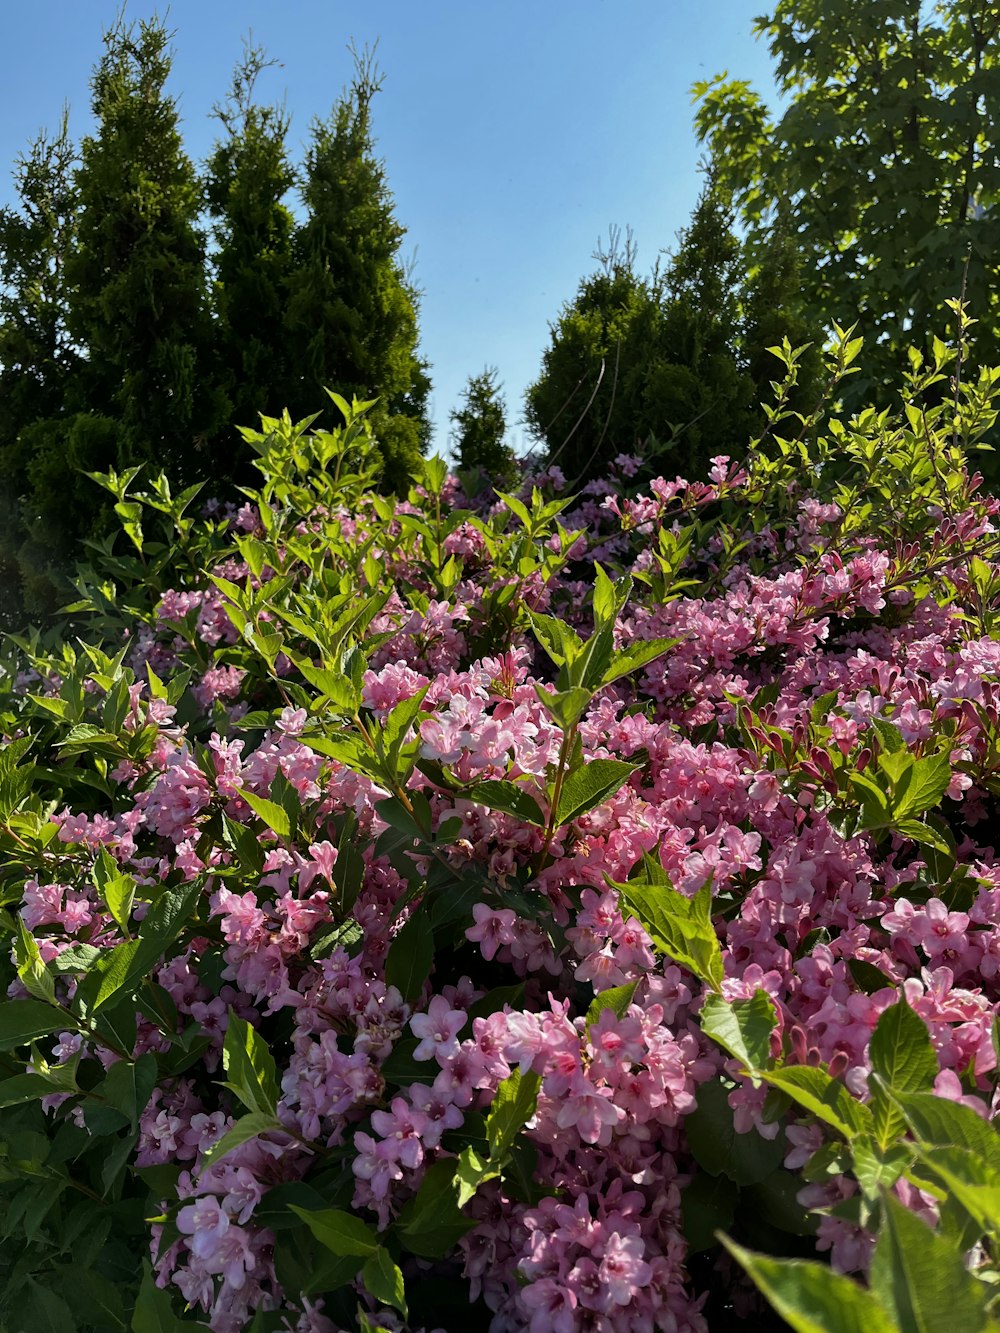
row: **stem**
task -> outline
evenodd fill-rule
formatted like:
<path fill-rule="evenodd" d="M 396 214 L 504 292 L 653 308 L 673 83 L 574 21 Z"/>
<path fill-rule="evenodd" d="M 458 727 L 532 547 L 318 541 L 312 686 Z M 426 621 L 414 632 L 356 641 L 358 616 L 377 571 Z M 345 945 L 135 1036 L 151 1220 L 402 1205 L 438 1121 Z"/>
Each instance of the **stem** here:
<path fill-rule="evenodd" d="M 549 814 L 539 861 L 539 872 L 544 868 L 557 827 L 556 821 L 562 789 L 564 784 L 570 751 L 579 725 L 575 723 L 564 734 L 561 743 Z"/>

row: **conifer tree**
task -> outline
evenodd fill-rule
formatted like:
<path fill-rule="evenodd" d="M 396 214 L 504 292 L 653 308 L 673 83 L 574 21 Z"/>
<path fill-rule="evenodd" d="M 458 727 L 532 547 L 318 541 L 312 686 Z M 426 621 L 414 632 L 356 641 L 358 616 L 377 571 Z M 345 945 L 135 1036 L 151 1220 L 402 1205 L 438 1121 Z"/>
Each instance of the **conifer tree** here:
<path fill-rule="evenodd" d="M 20 207 L 0 209 L 0 630 L 20 623 L 22 608 L 20 553 L 26 537 L 23 506 L 36 423 L 60 416 L 71 379 L 79 371 L 80 359 L 66 332 L 65 262 L 77 222 L 73 170 L 76 154 L 68 133 L 68 115 L 64 112 L 58 133 L 51 137 L 43 131 L 17 160 L 14 176 Z"/>
<path fill-rule="evenodd" d="M 540 377 L 527 391 L 526 419 L 545 448 L 547 462 L 558 464 L 574 487 L 605 474 L 616 455 L 640 451 L 654 468 L 700 480 L 715 454 L 742 457 L 762 421 L 759 403 L 778 367 L 759 356 L 764 384 L 756 383 L 750 371 L 746 345 L 752 294 L 746 283 L 742 248 L 732 231 L 730 209 L 710 173 L 689 225 L 680 235 L 678 248 L 665 267 L 658 264 L 648 278 L 636 273 L 634 244 L 613 230 L 609 248 L 596 253 L 600 268 L 581 283 L 574 301 L 566 305 L 553 329 Z"/>
<path fill-rule="evenodd" d="M 456 447 L 459 468 L 464 472 L 478 472 L 497 484 L 507 483 L 515 476 L 516 460 L 512 449 L 504 440 L 506 428 L 506 409 L 495 367 L 486 367 L 481 374 L 470 376 L 464 392 L 462 405 L 451 412 L 451 421 L 457 432 Z"/>
<path fill-rule="evenodd" d="M 207 296 L 204 237 L 198 226 L 201 194 L 195 169 L 183 149 L 175 100 L 164 91 L 171 67 L 170 35 L 157 18 L 131 25 L 121 21 L 105 35 L 105 50 L 92 79 L 92 108 L 98 128 L 84 141 L 77 179 L 80 213 L 77 242 L 67 264 L 70 332 L 88 354 L 81 409 L 113 420 L 116 461 L 124 465 L 151 461 L 178 479 L 214 474 L 210 445 L 229 412 L 225 397 L 212 381 L 213 336 Z"/>
<path fill-rule="evenodd" d="M 655 363 L 642 371 L 641 380 L 649 405 L 663 414 L 663 424 L 650 423 L 653 433 L 661 439 L 665 467 L 694 479 L 703 480 L 711 457 L 720 453 L 742 458 L 761 418 L 753 381 L 748 371 L 742 347 L 743 256 L 726 202 L 710 173 L 688 226 L 680 235 L 679 244 L 664 273 Z"/>
<path fill-rule="evenodd" d="M 256 426 L 258 414 L 279 415 L 287 405 L 292 372 L 282 328 L 292 267 L 294 218 L 284 199 L 296 180 L 286 149 L 289 118 L 282 106 L 260 105 L 254 99 L 257 80 L 271 64 L 261 48 L 248 45 L 234 75 L 227 101 L 214 109 L 224 132 L 206 167 L 205 195 L 214 224 L 214 307 L 216 315 L 220 381 L 232 405 L 232 421 L 235 425 Z"/>
<path fill-rule="evenodd" d="M 320 409 L 326 385 L 349 397 L 380 400 L 371 418 L 385 464 L 384 482 L 391 487 L 405 488 L 414 473 L 430 433 L 426 403 L 429 386 L 425 365 L 418 357 L 417 295 L 398 258 L 404 229 L 396 219 L 383 165 L 374 156 L 370 106 L 381 85 L 371 52 L 357 56 L 353 81 L 327 120 L 315 120 L 307 150 L 302 194 L 308 217 L 295 236 L 291 295 L 285 319 L 285 333 L 292 370 L 290 411 L 299 419 Z"/>
<path fill-rule="evenodd" d="M 543 446 L 547 463 L 559 465 L 573 485 L 606 471 L 606 462 L 620 452 L 630 452 L 642 443 L 648 430 L 641 391 L 631 398 L 626 392 L 626 377 L 634 390 L 649 346 L 631 363 L 640 346 L 637 333 L 654 331 L 658 318 L 658 284 L 635 273 L 635 247 L 629 233 L 623 245 L 620 232 L 612 228 L 609 247 L 596 250 L 597 270 L 582 281 L 572 302 L 567 302 L 550 331 L 550 346 L 544 351 L 541 375 L 526 391 L 525 419 Z"/>

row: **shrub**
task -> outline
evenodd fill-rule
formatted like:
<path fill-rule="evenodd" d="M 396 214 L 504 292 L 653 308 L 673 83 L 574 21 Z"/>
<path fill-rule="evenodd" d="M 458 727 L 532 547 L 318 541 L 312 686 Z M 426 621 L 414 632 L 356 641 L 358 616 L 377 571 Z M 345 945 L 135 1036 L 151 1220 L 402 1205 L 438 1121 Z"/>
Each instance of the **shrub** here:
<path fill-rule="evenodd" d="M 989 841 L 1000 783 L 997 501 L 980 495 L 963 453 L 993 422 L 1000 370 L 963 383 L 950 407 L 920 405 L 949 367 L 941 346 L 934 366 L 914 365 L 899 418 L 869 412 L 827 428 L 778 407 L 746 465 L 715 458 L 708 481 L 613 480 L 589 537 L 567 498 L 531 486 L 475 513 L 437 459 L 398 506 L 374 492 L 375 452 L 363 405 L 334 397 L 345 425 L 317 433 L 285 416 L 244 432 L 263 477 L 242 508 L 192 510 L 197 486 L 175 497 L 163 480 L 139 492 L 135 473 L 102 472 L 130 547 L 96 544 L 71 614 L 93 620 L 85 639 L 11 641 L 0 700 L 0 917 L 13 949 L 0 1014 L 0 1119 L 5 1207 L 0 1316 L 10 1329 L 300 1328 L 704 1329 L 753 1310 L 754 1292 L 714 1237 L 718 1230 L 789 1319 L 822 1283 L 872 1328 L 909 1328 L 906 1299 L 926 1299 L 905 1254 L 938 1264 L 963 1327 L 988 1328 L 992 1251 L 999 875 Z M 834 385 L 860 350 L 843 335 L 830 371 Z M 828 1251 L 837 1271 L 869 1276 L 872 1292 L 814 1261 Z"/>

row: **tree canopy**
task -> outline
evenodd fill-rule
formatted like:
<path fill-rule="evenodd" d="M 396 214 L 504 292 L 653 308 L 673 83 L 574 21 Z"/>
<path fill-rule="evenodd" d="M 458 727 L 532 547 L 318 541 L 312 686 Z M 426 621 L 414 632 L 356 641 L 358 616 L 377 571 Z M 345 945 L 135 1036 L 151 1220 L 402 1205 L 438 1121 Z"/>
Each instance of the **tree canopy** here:
<path fill-rule="evenodd" d="M 785 109 L 773 114 L 748 82 L 720 77 L 695 85 L 697 131 L 710 150 L 721 183 L 730 190 L 752 251 L 768 244 L 778 228 L 799 252 L 801 311 L 825 328 L 858 322 L 870 355 L 868 370 L 848 386 L 855 399 L 885 394 L 912 343 L 926 347 L 953 323 L 944 302 L 964 294 L 976 321 L 976 357 L 988 365 L 1000 354 L 1000 47 L 1000 12 L 994 0 L 950 0 L 932 5 L 910 0 L 779 0 L 770 15 L 756 21 L 756 33 L 768 41 Z"/>
<path fill-rule="evenodd" d="M 780 365 L 766 349 L 789 337 L 796 345 L 813 341 L 807 323 L 793 312 L 794 267 L 776 244 L 762 249 L 752 269 L 734 230 L 727 194 L 710 170 L 697 205 L 672 257 L 646 277 L 636 271 L 633 239 L 613 230 L 609 246 L 596 252 L 599 269 L 584 279 L 553 325 L 540 376 L 526 392 L 526 418 L 552 465 L 557 463 L 573 486 L 602 475 L 618 454 L 640 452 L 659 470 L 696 478 L 719 453 L 741 458 L 763 419 L 760 403 L 767 400 Z M 814 353 L 803 359 L 798 392 L 804 402 L 813 394 L 820 360 Z"/>

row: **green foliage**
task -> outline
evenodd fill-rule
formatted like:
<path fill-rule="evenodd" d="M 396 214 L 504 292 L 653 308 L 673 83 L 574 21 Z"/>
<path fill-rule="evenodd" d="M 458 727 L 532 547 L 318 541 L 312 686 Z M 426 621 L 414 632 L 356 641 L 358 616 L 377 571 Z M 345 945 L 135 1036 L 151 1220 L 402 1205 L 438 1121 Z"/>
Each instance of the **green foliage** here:
<path fill-rule="evenodd" d="M 858 323 L 871 351 L 865 374 L 849 387 L 848 401 L 887 404 L 912 343 L 929 356 L 931 333 L 944 325 L 946 300 L 964 295 L 977 322 L 976 349 L 981 365 L 994 362 L 1000 341 L 1000 226 L 997 146 L 1000 141 L 1000 62 L 997 51 L 1000 17 L 992 0 L 921 5 L 914 0 L 843 0 L 821 6 L 801 0 L 778 0 L 769 15 L 757 20 L 756 32 L 768 40 L 785 109 L 774 118 L 748 83 L 721 77 L 695 85 L 697 131 L 710 148 L 721 182 L 731 189 L 754 252 L 791 238 L 799 257 L 800 316 L 821 325 Z"/>
<path fill-rule="evenodd" d="M 504 443 L 506 424 L 505 406 L 497 380 L 496 368 L 487 367 L 482 373 L 470 377 L 464 393 L 463 405 L 451 413 L 451 421 L 457 433 L 456 446 L 459 469 L 463 472 L 483 474 L 487 480 L 500 484 L 512 482 L 516 474 L 516 464 L 512 448 Z"/>
<path fill-rule="evenodd" d="M 786 315 L 784 302 L 797 277 L 777 244 L 748 275 L 745 250 L 733 233 L 727 194 L 710 173 L 689 225 L 668 265 L 644 279 L 635 272 L 633 245 L 613 232 L 609 248 L 596 254 L 601 268 L 584 281 L 553 327 L 541 374 L 526 394 L 526 420 L 546 449 L 546 463 L 559 465 L 573 486 L 604 475 L 618 453 L 642 452 L 657 470 L 699 479 L 707 473 L 709 459 L 722 452 L 741 459 L 763 422 L 759 405 L 781 368 L 768 349 L 786 336 L 797 345 L 809 340 L 803 319 Z M 811 405 L 817 395 L 818 349 L 800 363 L 795 406 Z"/>
<path fill-rule="evenodd" d="M 28 485 L 28 465 L 35 450 L 25 433 L 37 423 L 61 415 L 68 386 L 79 368 L 79 357 L 66 328 L 65 262 L 73 242 L 77 219 L 77 205 L 73 174 L 76 152 L 69 136 L 65 111 L 57 135 L 41 134 L 17 160 L 14 176 L 21 209 L 0 209 L 0 630 L 18 627 L 23 613 L 19 548 L 26 535 L 22 524 L 21 499 Z"/>
<path fill-rule="evenodd" d="M 79 381 L 78 408 L 112 417 L 118 425 L 117 464 L 153 461 L 174 480 L 201 471 L 203 443 L 214 436 L 228 412 L 228 403 L 214 386 L 208 363 L 212 339 L 204 269 L 204 238 L 197 224 L 201 200 L 197 175 L 182 146 L 176 104 L 164 89 L 172 63 L 166 27 L 156 19 L 133 25 L 119 24 L 105 35 L 105 50 L 92 79 L 92 109 L 98 128 L 83 141 L 76 183 L 79 199 L 78 237 L 67 262 L 70 334 L 87 352 L 86 372 Z"/>
<path fill-rule="evenodd" d="M 354 82 L 326 122 L 316 121 L 302 174 L 293 169 L 287 153 L 288 115 L 255 99 L 257 80 L 270 63 L 259 48 L 247 46 L 226 100 L 215 111 L 223 132 L 200 178 L 183 149 L 177 107 L 167 88 L 172 62 L 169 33 L 159 18 L 130 23 L 121 17 L 109 31 L 91 83 L 95 128 L 76 153 L 63 120 L 58 136 L 41 136 L 17 163 L 18 208 L 0 212 L 0 629 L 20 627 L 26 611 L 47 615 L 67 601 L 69 576 L 85 539 L 103 543 L 118 531 L 117 519 L 86 475 L 151 463 L 174 483 L 204 476 L 217 492 L 252 481 L 249 455 L 232 423 L 254 422 L 258 410 L 307 412 L 330 381 L 375 404 L 373 418 L 385 485 L 404 491 L 418 473 L 429 434 L 426 368 L 417 355 L 417 295 L 397 257 L 404 231 L 396 221 L 383 167 L 374 157 L 370 106 L 379 85 L 370 57 L 359 58 Z M 297 226 L 286 196 L 299 184 L 306 217 Z M 207 208 L 214 243 L 209 256 L 201 219 Z"/>
<path fill-rule="evenodd" d="M 311 409 L 323 385 L 336 382 L 345 393 L 366 399 L 380 395 L 372 420 L 385 466 L 384 479 L 390 487 L 404 490 L 416 474 L 430 429 L 425 406 L 430 383 L 417 353 L 417 295 L 400 264 L 398 253 L 405 231 L 396 220 L 383 166 L 374 156 L 370 106 L 381 85 L 371 53 L 357 56 L 354 80 L 326 120 L 314 120 L 306 156 L 302 194 L 308 217 L 293 239 L 294 264 L 284 322 L 284 343 L 291 371 L 286 404 L 293 416 Z"/>
<path fill-rule="evenodd" d="M 293 266 L 292 249 L 295 221 L 285 200 L 296 179 L 286 148 L 290 119 L 282 107 L 257 103 L 254 97 L 258 79 L 272 63 L 261 48 L 247 44 L 241 62 L 237 65 L 227 99 L 214 110 L 223 132 L 205 168 L 204 193 L 213 222 L 213 304 L 217 333 L 218 379 L 231 404 L 231 420 L 244 425 L 255 421 L 262 404 L 269 413 L 289 405 L 290 360 L 282 326 Z M 212 473 L 225 476 L 227 449 L 220 449 Z"/>

